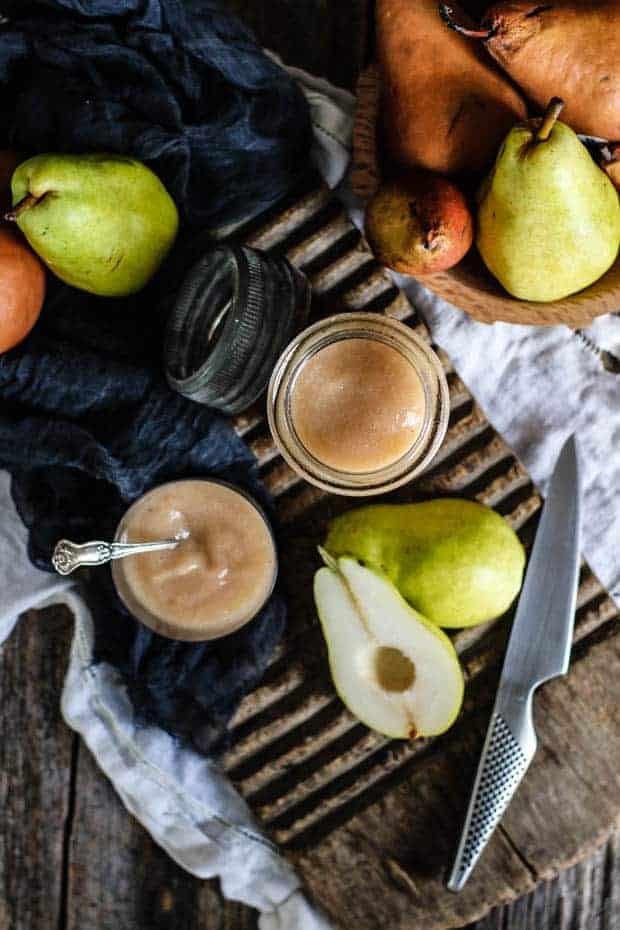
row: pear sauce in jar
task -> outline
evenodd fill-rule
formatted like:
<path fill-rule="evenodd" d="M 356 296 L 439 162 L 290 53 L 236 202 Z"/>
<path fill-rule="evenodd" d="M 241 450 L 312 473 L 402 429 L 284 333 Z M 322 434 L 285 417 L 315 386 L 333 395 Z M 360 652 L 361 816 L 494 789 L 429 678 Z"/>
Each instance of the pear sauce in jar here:
<path fill-rule="evenodd" d="M 380 314 L 358 312 L 340 314 L 315 323 L 297 336 L 278 359 L 269 387 L 267 406 L 270 429 L 281 454 L 292 468 L 312 483 L 335 494 L 358 496 L 384 493 L 413 479 L 431 462 L 446 433 L 449 409 L 448 387 L 441 364 L 429 346 L 406 325 Z"/>
<path fill-rule="evenodd" d="M 132 505 L 117 528 L 116 541 L 132 543 L 177 537 L 181 541 L 175 549 L 137 555 L 112 563 L 113 578 L 119 595 L 132 614 L 156 632 L 174 639 L 192 641 L 215 639 L 233 632 L 249 621 L 260 611 L 272 592 L 277 574 L 277 553 L 271 529 L 263 512 L 251 498 L 229 485 L 211 480 L 189 479 L 169 483 L 153 489 Z"/>

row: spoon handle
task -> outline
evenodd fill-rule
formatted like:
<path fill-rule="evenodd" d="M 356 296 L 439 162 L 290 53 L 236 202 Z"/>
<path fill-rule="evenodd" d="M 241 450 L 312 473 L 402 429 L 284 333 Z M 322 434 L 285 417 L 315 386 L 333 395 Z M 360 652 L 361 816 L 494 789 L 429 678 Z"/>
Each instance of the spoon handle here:
<path fill-rule="evenodd" d="M 176 548 L 181 540 L 177 539 L 139 543 L 110 543 L 102 541 L 92 541 L 80 544 L 64 539 L 59 541 L 55 547 L 52 559 L 52 565 L 59 574 L 68 575 L 79 567 L 101 565 L 113 560 L 124 558 L 130 555 L 172 549 Z"/>

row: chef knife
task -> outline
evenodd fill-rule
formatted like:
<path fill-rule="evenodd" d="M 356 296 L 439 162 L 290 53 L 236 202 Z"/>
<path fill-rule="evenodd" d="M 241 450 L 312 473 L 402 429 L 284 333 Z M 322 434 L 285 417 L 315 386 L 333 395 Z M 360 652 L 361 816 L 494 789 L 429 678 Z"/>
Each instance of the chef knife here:
<path fill-rule="evenodd" d="M 580 561 L 580 483 L 576 441 L 573 435 L 565 443 L 553 472 L 508 645 L 496 699 L 477 772 L 454 864 L 446 886 L 455 893 L 462 889 L 495 828 L 503 816 L 535 753 L 536 737 L 532 717 L 532 700 L 535 689 L 543 682 L 566 673 L 569 666 Z"/>

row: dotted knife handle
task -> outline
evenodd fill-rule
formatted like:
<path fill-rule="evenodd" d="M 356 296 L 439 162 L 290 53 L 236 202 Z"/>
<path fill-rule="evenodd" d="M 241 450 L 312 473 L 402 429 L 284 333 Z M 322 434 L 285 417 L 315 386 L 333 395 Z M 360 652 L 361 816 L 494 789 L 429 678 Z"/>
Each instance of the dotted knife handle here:
<path fill-rule="evenodd" d="M 494 713 L 487 735 L 481 758 L 454 865 L 447 884 L 451 891 L 460 891 L 469 877 L 478 859 L 509 804 L 532 758 L 533 751 L 527 757 L 501 714 Z"/>

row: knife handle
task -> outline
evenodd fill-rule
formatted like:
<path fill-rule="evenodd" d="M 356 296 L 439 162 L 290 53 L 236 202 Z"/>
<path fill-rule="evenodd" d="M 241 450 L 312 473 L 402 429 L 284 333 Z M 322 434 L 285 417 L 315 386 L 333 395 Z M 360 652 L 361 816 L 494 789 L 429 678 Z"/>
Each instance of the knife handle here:
<path fill-rule="evenodd" d="M 488 730 L 473 788 L 454 864 L 446 886 L 455 893 L 460 891 L 469 877 L 476 863 L 509 804 L 535 752 L 536 739 L 531 716 L 531 699 L 522 706 L 517 729 L 520 739 L 518 740 L 502 714 L 494 710 Z"/>

